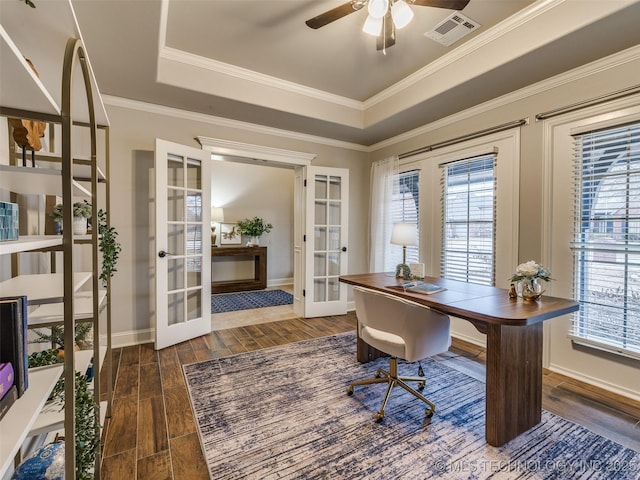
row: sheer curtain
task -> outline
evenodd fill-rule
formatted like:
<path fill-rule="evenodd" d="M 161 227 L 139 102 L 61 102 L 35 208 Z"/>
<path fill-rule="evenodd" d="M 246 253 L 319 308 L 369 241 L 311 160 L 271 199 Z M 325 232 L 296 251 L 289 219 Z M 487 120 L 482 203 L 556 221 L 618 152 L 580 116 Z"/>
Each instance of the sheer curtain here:
<path fill-rule="evenodd" d="M 397 155 L 373 162 L 371 172 L 371 189 L 370 218 L 371 224 L 369 272 L 381 272 L 389 270 L 390 259 L 387 259 L 388 253 L 387 245 L 389 245 L 393 226 L 393 219 L 391 213 L 393 191 L 399 191 L 399 159 Z"/>

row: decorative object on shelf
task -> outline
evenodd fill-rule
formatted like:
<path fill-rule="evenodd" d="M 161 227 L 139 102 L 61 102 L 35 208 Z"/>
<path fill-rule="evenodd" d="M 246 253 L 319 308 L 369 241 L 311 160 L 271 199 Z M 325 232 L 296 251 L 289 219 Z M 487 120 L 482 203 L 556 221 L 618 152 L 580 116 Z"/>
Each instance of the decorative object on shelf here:
<path fill-rule="evenodd" d="M 414 223 L 394 222 L 390 243 L 397 245 L 401 245 L 403 249 L 403 254 L 402 263 L 397 265 L 395 274 L 397 278 L 403 277 L 406 280 L 411 280 L 412 276 L 410 268 L 406 263 L 406 246 L 417 246 L 417 225 Z"/>
<path fill-rule="evenodd" d="M 249 246 L 259 246 L 259 238 L 265 233 L 269 233 L 273 227 L 271 223 L 266 223 L 263 219 L 256 216 L 251 219 L 244 219 L 237 222 L 237 225 L 239 233 L 250 238 L 246 245 Z"/>
<path fill-rule="evenodd" d="M 13 480 L 63 480 L 65 477 L 65 442 L 58 437 L 54 441 L 36 450 L 23 461 L 15 470 L 11 478 Z"/>
<path fill-rule="evenodd" d="M 238 230 L 237 224 L 233 223 L 221 223 L 220 226 L 220 235 L 221 233 L 220 242 L 221 245 L 237 245 L 241 244 L 241 236 Z"/>
<path fill-rule="evenodd" d="M 8 202 L 0 202 L 0 241 L 9 241 L 18 240 L 19 234 L 19 207 L 17 204 Z"/>
<path fill-rule="evenodd" d="M 104 287 L 107 286 L 108 279 L 112 277 L 117 270 L 115 267 L 122 249 L 121 245 L 116 239 L 118 233 L 116 229 L 108 224 L 107 219 L 107 213 L 100 209 L 97 214 L 98 218 L 99 250 L 102 254 L 102 263 L 101 272 L 99 277 L 102 281 Z"/>
<path fill-rule="evenodd" d="M 75 372 L 75 434 L 76 439 L 75 446 L 76 473 L 75 480 L 93 480 L 92 470 L 94 465 L 100 438 L 99 406 L 95 401 L 93 393 L 89 388 L 89 383 L 85 373 Z M 29 364 L 30 368 L 58 363 L 62 362 L 56 349 L 29 355 Z M 56 384 L 49 399 L 64 399 L 64 375 Z M 37 478 L 28 476 L 23 478 Z"/>
<path fill-rule="evenodd" d="M 31 157 L 32 167 L 35 167 L 35 151 L 42 150 L 42 144 L 39 138 L 44 137 L 46 129 L 46 122 L 27 119 L 9 118 L 8 121 L 13 129 L 13 138 L 17 145 L 22 148 L 22 164 L 26 167 L 26 150 L 31 150 L 32 153 Z M 30 60 L 25 58 L 25 60 L 37 77 L 40 76 Z M 29 0 L 25 0 L 26 4 L 35 9 L 35 5 Z"/>
<path fill-rule="evenodd" d="M 547 281 L 551 281 L 550 273 L 546 268 L 532 260 L 517 266 L 515 274 L 510 279 L 511 282 L 517 282 L 517 295 L 527 301 L 537 301 L 545 291 L 539 283 L 539 279 Z"/>
<path fill-rule="evenodd" d="M 87 221 L 92 215 L 92 205 L 85 201 L 83 202 L 75 202 L 73 205 L 73 232 L 77 235 L 84 235 L 87 231 Z M 63 204 L 57 204 L 52 211 L 50 215 L 55 221 L 61 221 L 63 218 Z"/>

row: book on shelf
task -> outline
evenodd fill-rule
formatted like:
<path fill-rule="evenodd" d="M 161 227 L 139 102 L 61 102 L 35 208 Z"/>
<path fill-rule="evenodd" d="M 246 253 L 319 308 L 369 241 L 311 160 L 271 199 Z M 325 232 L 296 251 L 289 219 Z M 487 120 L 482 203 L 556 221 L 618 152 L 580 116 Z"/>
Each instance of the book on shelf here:
<path fill-rule="evenodd" d="M 0 419 L 2 419 L 16 400 L 18 399 L 17 389 L 15 385 L 12 385 L 11 387 L 2 399 L 0 399 Z"/>
<path fill-rule="evenodd" d="M 21 397 L 28 388 L 28 361 L 27 338 L 27 296 L 18 296 L 16 297 L 6 297 L 0 298 L 0 362 L 11 363 L 14 371 L 14 384 L 16 385 L 18 397 Z"/>
<path fill-rule="evenodd" d="M 0 400 L 4 397 L 14 384 L 14 372 L 12 364 L 7 362 L 8 363 L 0 363 Z"/>
<path fill-rule="evenodd" d="M 413 282 L 408 282 L 398 285 L 394 285 L 390 287 L 392 288 L 401 289 L 408 292 L 415 293 L 427 294 L 431 294 L 439 292 L 446 290 L 446 288 L 438 285 L 425 282 L 421 281 L 411 281 Z"/>

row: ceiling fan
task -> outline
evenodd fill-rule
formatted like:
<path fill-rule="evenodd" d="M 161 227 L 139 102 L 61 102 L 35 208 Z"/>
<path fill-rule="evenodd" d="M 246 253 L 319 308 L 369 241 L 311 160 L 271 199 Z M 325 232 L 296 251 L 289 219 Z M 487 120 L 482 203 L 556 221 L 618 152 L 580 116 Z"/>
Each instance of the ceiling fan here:
<path fill-rule="evenodd" d="M 364 32 L 377 37 L 377 50 L 385 50 L 395 44 L 395 30 L 402 28 L 408 24 L 413 17 L 413 12 L 409 5 L 423 6 L 459 10 L 464 9 L 470 0 L 351 0 L 351 1 L 334 8 L 306 21 L 307 26 L 314 29 L 320 28 L 349 14 L 362 9 L 366 4 L 368 8 L 368 16 L 363 27 Z"/>

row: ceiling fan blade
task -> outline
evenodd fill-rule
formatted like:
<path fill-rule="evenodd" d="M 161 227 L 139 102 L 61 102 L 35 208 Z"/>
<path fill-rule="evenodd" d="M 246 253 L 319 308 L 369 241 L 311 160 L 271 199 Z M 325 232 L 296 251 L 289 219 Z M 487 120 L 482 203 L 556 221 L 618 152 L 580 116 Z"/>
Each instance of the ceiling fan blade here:
<path fill-rule="evenodd" d="M 425 6 L 430 7 L 443 8 L 455 10 L 463 10 L 471 0 L 415 0 L 409 3 L 419 6 Z"/>
<path fill-rule="evenodd" d="M 395 44 L 395 27 L 391 16 L 388 12 L 384 17 L 383 29 L 382 33 L 376 38 L 376 46 L 377 50 L 385 50 Z"/>
<path fill-rule="evenodd" d="M 310 19 L 305 22 L 310 28 L 317 29 L 343 17 L 360 9 L 364 6 L 364 2 L 357 2 L 348 2 L 325 12 L 315 17 Z"/>

